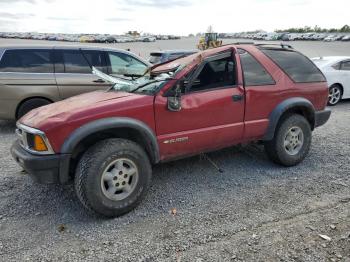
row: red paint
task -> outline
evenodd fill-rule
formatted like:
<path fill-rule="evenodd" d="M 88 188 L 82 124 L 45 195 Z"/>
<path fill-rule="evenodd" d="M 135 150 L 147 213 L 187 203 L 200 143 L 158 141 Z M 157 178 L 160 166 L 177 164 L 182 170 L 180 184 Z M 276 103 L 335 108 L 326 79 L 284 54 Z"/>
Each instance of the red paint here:
<path fill-rule="evenodd" d="M 123 92 L 105 92 L 99 91 L 81 95 L 34 110 L 29 113 L 19 121 L 24 124 L 39 129 L 45 132 L 55 152 L 59 153 L 61 146 L 70 134 L 79 127 L 94 120 L 110 117 L 130 117 L 141 121 L 148 125 L 156 134 L 159 145 L 162 160 L 189 155 L 224 147 L 243 142 L 261 139 L 265 133 L 269 123 L 269 115 L 277 105 L 288 98 L 297 97 L 303 97 L 309 100 L 317 110 L 325 109 L 328 93 L 327 83 L 295 84 L 271 61 L 253 45 L 242 45 L 238 47 L 244 49 L 259 61 L 273 77 L 277 84 L 266 86 L 243 86 L 243 76 L 240 63 L 239 56 L 235 54 L 237 66 L 237 86 L 213 89 L 200 92 L 186 94 L 181 97 L 182 109 L 178 112 L 172 112 L 167 109 L 167 99 L 163 94 L 177 82 L 170 81 L 154 96 L 127 93 Z M 226 46 L 209 50 L 183 58 L 167 64 L 153 67 L 152 74 L 157 74 L 175 68 L 182 68 L 176 79 L 180 79 L 201 62 L 204 58 L 220 52 L 230 50 L 235 52 L 236 46 Z M 242 95 L 246 98 L 238 102 L 233 102 L 232 95 Z M 184 140 L 173 143 L 168 142 L 179 138 Z"/>

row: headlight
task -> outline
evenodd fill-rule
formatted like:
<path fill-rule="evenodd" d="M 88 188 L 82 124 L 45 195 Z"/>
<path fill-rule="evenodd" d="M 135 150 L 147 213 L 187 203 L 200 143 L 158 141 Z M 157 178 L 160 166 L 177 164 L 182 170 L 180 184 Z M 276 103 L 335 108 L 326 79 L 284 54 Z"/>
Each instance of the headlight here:
<path fill-rule="evenodd" d="M 32 153 L 37 154 L 54 154 L 54 152 L 44 132 L 41 131 L 37 129 L 33 128 L 17 123 L 17 126 L 16 133 L 19 137 L 21 146 L 26 150 Z"/>

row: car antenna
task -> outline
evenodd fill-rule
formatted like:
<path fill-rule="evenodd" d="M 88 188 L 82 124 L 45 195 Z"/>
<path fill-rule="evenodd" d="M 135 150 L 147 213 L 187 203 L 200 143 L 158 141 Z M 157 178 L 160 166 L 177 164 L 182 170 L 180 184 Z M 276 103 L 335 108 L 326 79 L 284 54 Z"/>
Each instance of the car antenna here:
<path fill-rule="evenodd" d="M 219 167 L 206 153 L 202 153 L 201 155 L 200 153 L 200 159 L 205 159 L 209 161 L 212 166 L 214 166 L 215 169 L 220 173 L 224 173 L 224 170 Z"/>

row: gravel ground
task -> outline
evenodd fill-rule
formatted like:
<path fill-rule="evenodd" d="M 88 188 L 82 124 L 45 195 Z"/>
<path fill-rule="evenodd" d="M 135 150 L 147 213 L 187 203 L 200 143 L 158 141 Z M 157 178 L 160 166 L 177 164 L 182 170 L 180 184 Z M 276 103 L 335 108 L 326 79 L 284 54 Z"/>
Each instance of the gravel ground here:
<path fill-rule="evenodd" d="M 0 261 L 195 261 L 350 261 L 350 128 L 350 101 L 345 101 L 334 107 L 330 122 L 314 132 L 312 149 L 304 162 L 295 167 L 283 168 L 268 161 L 261 146 L 253 145 L 234 147 L 209 154 L 210 158 L 223 169 L 225 173 L 218 173 L 208 161 L 197 157 L 154 166 L 153 184 L 141 205 L 125 216 L 110 220 L 97 219 L 86 214 L 76 197 L 72 186 L 51 186 L 34 184 L 11 158 L 8 150 L 15 138 L 14 132 L 15 124 L 9 121 L 0 121 Z M 332 43 L 343 47 L 324 49 L 326 55 L 337 55 L 345 45 L 341 43 Z M 308 56 L 316 56 L 316 49 L 309 48 L 304 51 Z M 310 43 L 295 43 L 301 49 Z M 151 50 L 150 46 L 143 50 Z"/>
<path fill-rule="evenodd" d="M 9 148 L 14 138 L 14 122 L 0 121 L 0 155 L 2 162 L 0 170 L 0 253 L 2 261 L 49 261 L 53 260 L 66 261 L 70 260 L 91 261 L 101 260 L 112 261 L 250 261 L 254 260 L 291 261 L 350 261 L 350 138 L 349 134 L 350 118 L 350 101 L 346 101 L 333 108 L 332 120 L 314 132 L 312 150 L 306 160 L 298 166 L 290 168 L 279 167 L 268 161 L 261 146 L 252 145 L 241 147 L 235 147 L 208 154 L 224 170 L 220 174 L 205 160 L 195 157 L 154 167 L 154 182 L 146 198 L 137 209 L 120 218 L 109 220 L 96 219 L 87 215 L 75 196 L 72 186 L 44 186 L 33 183 L 29 177 L 23 173 L 9 155 Z M 318 234 L 329 236 L 331 240 L 323 240 Z"/>

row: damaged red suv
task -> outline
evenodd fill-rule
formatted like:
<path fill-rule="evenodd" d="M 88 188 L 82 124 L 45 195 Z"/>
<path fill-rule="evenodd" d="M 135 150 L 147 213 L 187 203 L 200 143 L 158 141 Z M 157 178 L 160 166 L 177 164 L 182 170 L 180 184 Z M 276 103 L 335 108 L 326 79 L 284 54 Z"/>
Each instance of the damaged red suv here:
<path fill-rule="evenodd" d="M 18 139 L 10 149 L 15 160 L 25 169 L 34 180 L 40 183 L 55 183 L 66 184 L 73 180 L 78 197 L 84 207 L 93 212 L 108 217 L 115 217 L 130 211 L 141 201 L 151 181 L 152 165 L 163 162 L 252 141 L 263 141 L 268 156 L 273 161 L 284 166 L 293 166 L 302 161 L 308 153 L 311 144 L 312 130 L 326 123 L 330 116 L 330 112 L 326 107 L 328 96 L 328 87 L 324 76 L 307 57 L 287 46 L 243 44 L 233 44 L 201 52 L 153 67 L 143 77 L 129 81 L 116 79 L 113 88 L 107 91 L 98 91 L 77 96 L 33 110 L 18 121 L 17 128 Z"/>

